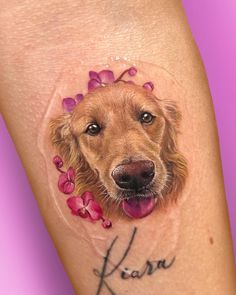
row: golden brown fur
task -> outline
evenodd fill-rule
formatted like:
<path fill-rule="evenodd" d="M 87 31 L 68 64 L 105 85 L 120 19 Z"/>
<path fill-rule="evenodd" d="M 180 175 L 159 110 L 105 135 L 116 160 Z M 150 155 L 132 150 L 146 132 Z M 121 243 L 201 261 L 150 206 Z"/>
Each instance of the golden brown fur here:
<path fill-rule="evenodd" d="M 119 164 L 128 161 L 144 160 L 148 159 L 155 163 L 155 178 L 149 190 L 156 196 L 160 204 L 165 203 L 169 200 L 176 200 L 184 186 L 187 173 L 187 166 L 185 158 L 178 150 L 177 139 L 181 115 L 174 102 L 158 100 L 151 92 L 139 86 L 121 82 L 99 88 L 85 96 L 83 100 L 78 104 L 72 113 L 62 115 L 50 122 L 50 140 L 68 167 L 73 166 L 76 170 L 76 190 L 78 194 L 86 190 L 92 190 L 96 196 L 102 200 L 108 200 L 108 204 L 119 204 L 123 192 L 116 185 L 111 176 L 112 170 Z M 88 123 L 97 122 L 103 127 L 99 135 L 91 136 L 85 133 Z M 153 114 L 155 118 L 153 124 L 142 124 L 138 121 L 139 113 L 147 111 Z M 113 205 L 110 210 L 115 210 Z"/>

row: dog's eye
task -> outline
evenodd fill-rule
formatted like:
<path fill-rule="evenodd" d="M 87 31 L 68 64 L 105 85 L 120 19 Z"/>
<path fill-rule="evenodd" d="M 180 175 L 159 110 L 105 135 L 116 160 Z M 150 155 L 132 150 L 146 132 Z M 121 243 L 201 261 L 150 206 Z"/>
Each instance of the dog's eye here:
<path fill-rule="evenodd" d="M 148 123 L 148 124 L 152 123 L 152 122 L 154 118 L 154 117 L 151 113 L 147 112 L 143 112 L 140 116 L 140 122 L 143 123 Z"/>
<path fill-rule="evenodd" d="M 100 132 L 101 128 L 97 123 L 93 123 L 89 125 L 86 130 L 86 133 L 93 136 L 98 134 Z"/>

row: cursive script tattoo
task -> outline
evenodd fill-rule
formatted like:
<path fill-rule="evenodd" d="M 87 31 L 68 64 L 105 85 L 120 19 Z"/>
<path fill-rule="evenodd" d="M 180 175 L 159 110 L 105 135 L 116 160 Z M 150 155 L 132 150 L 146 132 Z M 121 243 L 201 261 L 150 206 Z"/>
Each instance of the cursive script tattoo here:
<path fill-rule="evenodd" d="M 101 270 L 93 269 L 93 273 L 100 278 L 98 287 L 95 295 L 100 295 L 104 287 L 108 290 L 111 295 L 117 295 L 108 283 L 107 278 L 112 276 L 114 272 L 119 271 L 119 268 L 129 254 L 137 233 L 137 229 L 135 226 L 134 228 L 127 246 L 124 250 L 123 254 L 121 258 L 115 265 L 111 270 L 108 270 L 108 264 L 113 248 L 118 240 L 118 236 L 115 237 L 110 246 L 107 250 L 106 254 L 103 258 L 103 264 Z M 146 275 L 150 276 L 158 270 L 162 269 L 165 270 L 171 267 L 175 261 L 175 257 L 174 257 L 167 263 L 166 259 L 156 260 L 151 261 L 147 260 L 143 269 L 139 270 L 132 270 L 126 267 L 120 273 L 120 277 L 122 280 L 133 279 L 140 279 Z"/>

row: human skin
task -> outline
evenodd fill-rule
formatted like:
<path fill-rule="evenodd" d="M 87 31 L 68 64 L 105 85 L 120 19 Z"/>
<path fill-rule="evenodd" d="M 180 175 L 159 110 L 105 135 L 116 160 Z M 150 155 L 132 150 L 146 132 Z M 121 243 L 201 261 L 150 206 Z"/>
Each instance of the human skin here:
<path fill-rule="evenodd" d="M 191 35 L 181 3 L 173 0 L 159 1 L 104 1 L 71 1 L 69 6 L 67 1 L 20 1 L 2 1 L 0 16 L 1 33 L 0 44 L 0 108 L 24 165 L 46 225 L 77 294 L 95 294 L 98 286 L 98 278 L 92 274 L 92 269 L 102 267 L 102 260 L 93 247 L 82 236 L 74 235 L 58 213 L 56 207 L 47 205 L 51 194 L 44 160 L 38 144 L 38 134 L 54 90 L 58 84 L 58 78 L 69 63 L 75 69 L 79 63 L 94 65 L 106 63 L 109 57 L 119 57 L 146 62 L 163 68 L 179 81 L 184 89 L 185 104 L 190 111 L 182 124 L 186 131 L 191 117 L 194 128 L 193 153 L 190 157 L 189 167 L 194 172 L 189 181 L 191 185 L 191 194 L 181 206 L 180 225 L 178 232 L 178 246 L 175 250 L 176 261 L 173 267 L 164 272 L 160 272 L 154 276 L 137 281 L 123 281 L 117 276 L 110 279 L 113 289 L 121 295 L 123 286 L 130 295 L 135 289 L 135 294 L 235 294 L 235 272 L 230 234 L 214 115 L 207 81 L 198 51 Z M 140 247 L 147 247 L 152 236 L 148 236 Z"/>

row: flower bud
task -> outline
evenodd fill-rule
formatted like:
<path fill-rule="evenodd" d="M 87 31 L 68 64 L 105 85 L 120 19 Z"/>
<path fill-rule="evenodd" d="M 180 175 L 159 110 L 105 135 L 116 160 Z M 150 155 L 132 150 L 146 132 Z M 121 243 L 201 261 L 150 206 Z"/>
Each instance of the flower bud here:
<path fill-rule="evenodd" d="M 128 71 L 128 74 L 131 76 L 135 76 L 137 72 L 137 69 L 134 67 L 130 67 Z"/>
<path fill-rule="evenodd" d="M 112 227 L 112 222 L 108 219 L 104 219 L 102 223 L 102 226 L 106 229 Z"/>
<path fill-rule="evenodd" d="M 74 191 L 75 185 L 75 173 L 73 168 L 69 168 L 67 172 L 63 172 L 59 177 L 58 183 L 58 187 L 61 192 L 65 194 L 70 194 Z"/>
<path fill-rule="evenodd" d="M 143 85 L 143 89 L 144 88 L 148 90 L 153 91 L 154 87 L 154 84 L 150 81 L 148 82 L 147 82 Z"/>
<path fill-rule="evenodd" d="M 56 167 L 57 168 L 61 168 L 63 166 L 63 162 L 60 156 L 56 155 L 55 157 L 54 155 L 53 162 Z"/>

